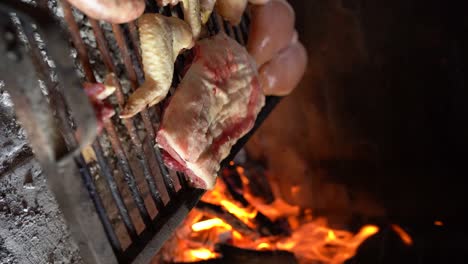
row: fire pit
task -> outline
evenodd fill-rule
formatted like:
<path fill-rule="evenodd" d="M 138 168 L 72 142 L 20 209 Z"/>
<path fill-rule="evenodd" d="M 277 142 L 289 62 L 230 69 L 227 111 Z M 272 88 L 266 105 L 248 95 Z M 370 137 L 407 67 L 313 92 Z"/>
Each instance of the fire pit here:
<path fill-rule="evenodd" d="M 218 263 L 242 261 L 244 263 L 259 263 L 259 261 L 269 261 L 268 263 L 322 263 L 342 263 L 356 254 L 356 250 L 362 242 L 379 231 L 377 226 L 369 225 L 365 226 L 356 234 L 347 231 L 330 228 L 327 224 L 326 219 L 314 217 L 310 208 L 302 208 L 298 206 L 289 204 L 279 197 L 275 197 L 264 167 L 251 162 L 241 165 L 231 162 L 222 172 L 214 190 L 207 192 L 189 215 L 172 239 L 166 243 L 158 257 L 160 261 L 168 263 L 178 263 L 199 261 L 201 263 Z"/>

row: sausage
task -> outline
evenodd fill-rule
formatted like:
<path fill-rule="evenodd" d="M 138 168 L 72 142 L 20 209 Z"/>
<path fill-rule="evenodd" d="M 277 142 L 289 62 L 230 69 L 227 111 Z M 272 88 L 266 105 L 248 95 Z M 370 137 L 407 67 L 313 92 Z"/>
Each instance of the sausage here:
<path fill-rule="evenodd" d="M 250 4 L 261 5 L 265 4 L 269 1 L 271 0 L 249 0 L 249 2 Z"/>
<path fill-rule="evenodd" d="M 95 19 L 99 20 L 103 20 L 108 22 L 117 24 L 124 23 L 131 21 L 139 17 L 143 13 L 145 8 L 145 4 L 144 0 L 68 0 L 72 5 L 81 11 L 88 16 Z"/>
<path fill-rule="evenodd" d="M 293 89 L 297 86 L 305 71 L 307 63 L 307 54 L 303 45 L 293 38 L 293 42 L 286 48 L 280 52 L 272 59 L 261 67 L 259 71 L 259 77 L 263 90 L 266 95 L 271 95 L 284 96 L 292 92 Z"/>
<path fill-rule="evenodd" d="M 258 66 L 259 67 L 271 59 L 281 50 L 289 45 L 294 33 L 295 16 L 294 11 L 290 5 L 285 0 L 271 0 L 263 5 L 256 5 L 252 6 L 252 20 L 247 48 L 249 52 L 254 58 Z"/>

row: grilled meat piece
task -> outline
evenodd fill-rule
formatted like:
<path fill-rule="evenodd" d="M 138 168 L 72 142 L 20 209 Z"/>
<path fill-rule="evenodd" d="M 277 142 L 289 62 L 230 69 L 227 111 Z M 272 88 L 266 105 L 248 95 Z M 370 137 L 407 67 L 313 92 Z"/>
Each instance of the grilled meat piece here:
<path fill-rule="evenodd" d="M 184 171 L 188 176 L 194 187 L 211 189 L 214 185 L 217 173 L 220 167 L 220 163 L 229 153 L 235 142 L 249 131 L 253 126 L 257 115 L 264 104 L 265 99 L 258 80 L 255 62 L 243 47 L 223 33 L 221 33 L 213 37 L 199 41 L 194 49 L 195 55 L 191 66 L 188 70 L 164 112 L 163 118 L 157 136 L 158 145 L 164 149 L 164 159 L 167 165 L 177 170 Z"/>
<path fill-rule="evenodd" d="M 142 55 L 143 65 L 145 76 L 145 81 L 130 97 L 120 116 L 123 118 L 128 118 L 133 116 L 148 106 L 152 106 L 164 99 L 168 92 L 172 81 L 174 68 L 174 63 L 178 55 L 182 50 L 193 46 L 193 40 L 190 28 L 185 22 L 175 17 L 168 17 L 158 14 L 145 14 L 138 19 L 138 24 Z"/>

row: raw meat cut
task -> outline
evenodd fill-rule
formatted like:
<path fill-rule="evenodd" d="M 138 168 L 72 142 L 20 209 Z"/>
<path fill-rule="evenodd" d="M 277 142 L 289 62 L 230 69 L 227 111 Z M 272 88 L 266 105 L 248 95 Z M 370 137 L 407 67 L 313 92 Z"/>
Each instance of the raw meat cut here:
<path fill-rule="evenodd" d="M 191 182 L 194 187 L 210 189 L 214 186 L 217 172 L 220 167 L 220 162 L 226 157 L 237 140 L 248 132 L 253 126 L 257 115 L 264 104 L 265 99 L 260 87 L 255 62 L 243 47 L 223 33 L 221 33 L 213 37 L 199 41 L 194 48 L 195 55 L 191 66 L 188 70 L 164 112 L 162 122 L 157 135 L 157 142 L 164 151 L 164 158 L 167 165 L 177 170 L 183 171 L 188 175 Z"/>
<path fill-rule="evenodd" d="M 96 83 L 84 82 L 83 85 L 84 90 L 89 99 L 94 110 L 97 121 L 97 130 L 98 134 L 102 131 L 103 123 L 111 119 L 115 112 L 112 106 L 108 103 L 103 101 L 108 97 L 117 89 L 113 81 L 115 77 L 113 74 L 108 74 L 105 79 L 104 84 Z"/>

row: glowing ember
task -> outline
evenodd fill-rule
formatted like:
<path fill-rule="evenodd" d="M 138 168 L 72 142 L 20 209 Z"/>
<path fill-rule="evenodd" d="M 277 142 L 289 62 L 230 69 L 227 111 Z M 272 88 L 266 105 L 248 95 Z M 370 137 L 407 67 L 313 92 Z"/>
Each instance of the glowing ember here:
<path fill-rule="evenodd" d="M 243 188 L 239 191 L 247 201 L 249 205 L 245 207 L 231 197 L 226 185 L 222 180 L 218 180 L 214 189 L 208 192 L 202 197 L 202 201 L 221 207 L 241 221 L 255 232 L 259 232 L 261 226 L 256 221 L 258 214 L 262 214 L 273 222 L 279 219 L 287 223 L 289 231 L 283 234 L 275 235 L 253 235 L 238 230 L 227 222 L 224 217 L 206 214 L 202 211 L 195 210 L 190 213 L 182 227 L 177 231 L 177 241 L 170 251 L 167 261 L 172 262 L 189 262 L 221 257 L 215 250 L 215 244 L 228 244 L 240 248 L 256 250 L 284 250 L 292 252 L 295 256 L 308 262 L 316 262 L 334 264 L 342 263 L 355 255 L 358 248 L 367 238 L 377 233 L 379 229 L 375 226 L 365 226 L 356 234 L 343 230 L 332 229 L 328 227 L 326 220 L 322 218 L 317 218 L 312 215 L 312 210 L 289 204 L 280 198 L 276 198 L 272 203 L 267 204 L 261 199 L 249 192 L 249 180 L 246 176 L 244 168 L 236 165 L 235 169 L 241 179 Z M 401 227 L 396 226 L 402 240 L 412 242 L 411 238 Z M 231 161 L 230 166 L 235 165 Z"/>
<path fill-rule="evenodd" d="M 270 244 L 263 242 L 264 243 L 260 243 L 257 247 L 258 250 L 266 249 L 270 249 L 271 248 Z"/>
<path fill-rule="evenodd" d="M 299 187 L 301 186 L 294 186 L 291 188 L 291 192 L 293 195 L 297 195 L 299 192 L 301 188 Z"/>
<path fill-rule="evenodd" d="M 413 241 L 410 235 L 401 227 L 397 225 L 393 224 L 392 226 L 391 224 L 392 229 L 399 235 L 402 241 L 405 245 L 409 246 L 413 245 Z"/>
<path fill-rule="evenodd" d="M 217 255 L 213 252 L 208 249 L 204 248 L 199 248 L 201 249 L 193 249 L 189 251 L 190 256 L 193 257 L 192 260 L 205 260 L 216 257 Z"/>
<path fill-rule="evenodd" d="M 221 199 L 220 204 L 224 207 L 232 214 L 233 214 L 242 220 L 247 221 L 247 220 L 255 218 L 257 211 L 255 210 L 253 210 L 250 212 L 244 208 L 242 208 L 231 202 L 227 200 L 222 200 Z"/>
<path fill-rule="evenodd" d="M 226 224 L 225 222 L 218 218 L 215 218 L 211 219 L 199 222 L 192 225 L 192 229 L 194 232 L 198 232 L 203 230 L 207 230 L 212 228 L 215 227 L 222 227 L 229 230 L 232 229 L 230 225 Z"/>
<path fill-rule="evenodd" d="M 332 230 L 326 227 L 325 222 L 320 220 L 315 222 L 304 224 L 293 232 L 292 236 L 276 244 L 278 249 L 287 250 L 292 252 L 297 256 L 305 259 L 319 261 L 326 263 L 341 263 L 355 255 L 357 249 L 361 243 L 369 237 L 377 233 L 379 229 L 375 226 L 369 225 L 362 228 L 357 235 L 353 236 L 350 232 L 342 230 Z"/>
<path fill-rule="evenodd" d="M 443 222 L 441 221 L 437 221 L 439 220 L 435 221 L 434 220 L 434 225 L 439 226 L 443 226 Z"/>
<path fill-rule="evenodd" d="M 336 240 L 336 237 L 333 231 L 331 230 L 329 230 L 328 233 L 328 239 L 331 241 Z"/>

